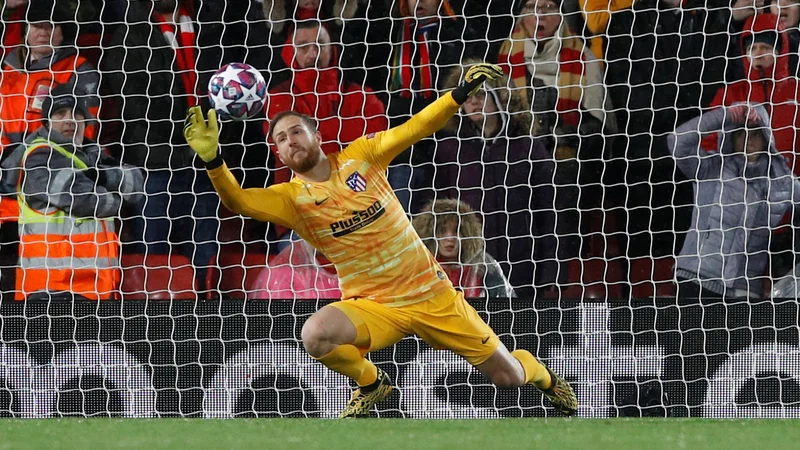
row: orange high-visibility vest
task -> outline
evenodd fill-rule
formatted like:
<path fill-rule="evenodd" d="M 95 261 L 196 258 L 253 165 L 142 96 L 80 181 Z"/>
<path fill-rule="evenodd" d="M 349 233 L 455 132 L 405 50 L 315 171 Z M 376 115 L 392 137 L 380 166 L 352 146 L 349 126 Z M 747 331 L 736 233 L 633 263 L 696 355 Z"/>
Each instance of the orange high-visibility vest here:
<path fill-rule="evenodd" d="M 18 201 L 16 198 L 9 196 L 5 196 L 0 199 L 0 225 L 4 222 L 8 221 L 17 222 L 19 214 Z"/>
<path fill-rule="evenodd" d="M 121 275 L 119 264 L 119 241 L 114 229 L 114 219 L 77 219 L 56 208 L 41 211 L 33 209 L 26 203 L 22 192 L 23 172 L 18 185 L 20 252 L 16 284 L 16 300 L 22 300 L 34 292 L 71 292 L 93 300 L 116 298 Z M 26 149 L 22 166 L 30 153 L 45 146 L 72 159 L 76 169 L 86 169 L 87 165 L 69 151 L 43 138 L 38 138 Z"/>
<path fill-rule="evenodd" d="M 42 126 L 41 117 L 43 103 L 52 88 L 58 85 L 69 83 L 76 74 L 78 68 L 87 63 L 87 59 L 76 55 L 70 55 L 51 64 L 48 69 L 28 72 L 5 66 L 2 71 L 0 83 L 0 126 L 2 130 L 0 137 L 3 147 L 23 141 L 27 135 Z M 94 140 L 96 136 L 96 127 L 87 125 L 85 136 Z M 98 107 L 93 107 L 89 110 L 96 118 L 98 114 Z"/>

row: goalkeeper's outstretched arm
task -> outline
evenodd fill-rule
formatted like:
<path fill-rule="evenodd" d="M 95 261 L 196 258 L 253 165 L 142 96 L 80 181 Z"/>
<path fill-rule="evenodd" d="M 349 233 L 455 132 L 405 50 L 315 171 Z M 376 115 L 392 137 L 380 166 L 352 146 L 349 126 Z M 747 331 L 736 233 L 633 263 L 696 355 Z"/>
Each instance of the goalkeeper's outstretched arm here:
<path fill-rule="evenodd" d="M 481 63 L 474 65 L 468 69 L 460 86 L 444 95 L 408 120 L 403 124 L 378 134 L 372 153 L 373 159 L 383 167 L 387 167 L 396 156 L 415 143 L 441 129 L 467 99 L 478 91 L 483 82 L 503 76 L 502 70 L 498 65 Z"/>
<path fill-rule="evenodd" d="M 274 223 L 289 228 L 294 228 L 295 208 L 288 191 L 290 187 L 286 184 L 275 185 L 265 189 L 243 189 L 223 161 L 218 149 L 218 135 L 219 131 L 216 113 L 213 109 L 209 111 L 207 123 L 199 106 L 189 108 L 184 129 L 184 135 L 189 145 L 205 163 L 209 177 L 218 193 L 223 204 L 233 212 L 261 221 Z"/>

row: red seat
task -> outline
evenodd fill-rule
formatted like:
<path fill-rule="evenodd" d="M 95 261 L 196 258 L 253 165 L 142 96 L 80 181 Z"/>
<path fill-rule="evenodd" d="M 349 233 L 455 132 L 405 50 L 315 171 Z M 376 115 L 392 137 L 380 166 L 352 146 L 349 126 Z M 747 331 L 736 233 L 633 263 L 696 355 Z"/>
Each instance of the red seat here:
<path fill-rule="evenodd" d="M 599 258 L 573 259 L 568 262 L 568 286 L 561 292 L 563 298 L 572 299 L 613 299 L 622 297 L 622 272 L 619 261 Z"/>
<path fill-rule="evenodd" d="M 197 298 L 197 294 L 195 270 L 188 258 L 180 255 L 154 255 L 126 254 L 121 257 L 122 273 L 121 288 L 123 299 L 142 300 L 193 300 Z"/>
<path fill-rule="evenodd" d="M 241 242 L 245 240 L 246 234 L 246 223 L 244 218 L 240 217 L 222 217 L 220 221 L 220 229 L 218 237 L 218 241 L 221 243 L 236 242 Z"/>
<path fill-rule="evenodd" d="M 660 258 L 656 259 L 646 258 L 633 259 L 630 263 L 630 273 L 629 280 L 632 287 L 631 292 L 633 298 L 652 298 L 654 295 L 658 297 L 669 297 L 675 295 L 675 286 L 673 280 L 673 270 L 674 260 L 671 258 Z"/>
<path fill-rule="evenodd" d="M 259 239 L 254 233 L 252 229 L 252 221 L 232 212 L 221 204 L 219 209 L 220 227 L 218 241 L 221 243 L 247 243 Z M 260 240 L 263 240 L 264 236 L 260 236 Z"/>
<path fill-rule="evenodd" d="M 248 251 L 241 245 L 227 245 L 222 247 L 218 259 L 211 264 L 212 268 L 208 271 L 207 284 L 211 290 L 219 292 L 222 299 L 242 299 L 247 297 L 247 293 L 256 289 L 255 283 L 260 273 L 267 266 L 267 253 L 258 251 Z"/>

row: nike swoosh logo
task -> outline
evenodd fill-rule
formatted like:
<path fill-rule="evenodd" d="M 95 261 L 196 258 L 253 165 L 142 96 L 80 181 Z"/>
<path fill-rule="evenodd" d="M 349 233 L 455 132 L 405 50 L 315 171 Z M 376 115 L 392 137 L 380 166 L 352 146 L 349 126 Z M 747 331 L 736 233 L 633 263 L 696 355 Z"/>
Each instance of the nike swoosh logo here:
<path fill-rule="evenodd" d="M 487 336 L 486 338 L 481 341 L 482 344 L 486 344 L 490 338 L 490 337 Z"/>
<path fill-rule="evenodd" d="M 316 206 L 320 206 L 321 205 L 329 199 L 331 197 L 327 197 L 321 200 L 316 200 L 315 203 Z"/>

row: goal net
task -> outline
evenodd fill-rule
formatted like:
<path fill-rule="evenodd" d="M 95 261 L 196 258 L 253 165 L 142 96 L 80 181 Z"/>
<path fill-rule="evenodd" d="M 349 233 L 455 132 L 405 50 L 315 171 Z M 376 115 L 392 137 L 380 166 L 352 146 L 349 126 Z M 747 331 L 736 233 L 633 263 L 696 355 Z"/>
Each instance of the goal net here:
<path fill-rule="evenodd" d="M 797 82 L 800 5 L 782 0 L 760 7 L 706 1 L 444 0 L 273 0 L 243 2 L 31 0 L 5 3 L 2 11 L 4 64 L 0 88 L 0 133 L 3 142 L 0 217 L 0 416 L 253 417 L 336 417 L 349 398 L 352 383 L 313 360 L 303 349 L 300 330 L 307 317 L 342 294 L 336 271 L 328 257 L 283 224 L 269 224 L 234 213 L 221 204 L 208 175 L 182 136 L 188 107 L 208 108 L 208 79 L 226 63 L 247 63 L 269 84 L 263 114 L 250 120 L 221 122 L 219 151 L 239 184 L 250 189 L 288 182 L 293 176 L 268 135 L 270 120 L 289 108 L 313 118 L 320 133 L 322 151 L 334 155 L 356 140 L 401 125 L 459 84 L 470 66 L 480 62 L 498 63 L 506 76 L 486 82 L 440 130 L 394 157 L 385 175 L 413 227 L 451 280 L 510 349 L 527 348 L 576 387 L 580 417 L 800 417 L 800 307 L 796 296 L 794 205 L 796 136 L 800 125 Z M 557 415 L 534 388 L 498 390 L 459 357 L 412 336 L 369 356 L 399 388 L 376 410 L 379 417 L 440 418 L 540 417 Z M 357 171 L 346 180 L 353 196 L 369 194 L 370 181 Z M 380 220 L 363 222 L 344 208 L 341 227 L 380 226 Z M 55 95 L 58 85 L 70 107 L 64 120 Z M 49 156 L 33 148 L 45 141 Z"/>

